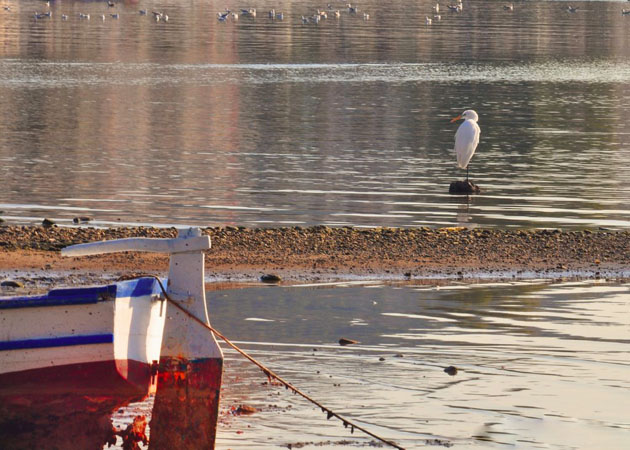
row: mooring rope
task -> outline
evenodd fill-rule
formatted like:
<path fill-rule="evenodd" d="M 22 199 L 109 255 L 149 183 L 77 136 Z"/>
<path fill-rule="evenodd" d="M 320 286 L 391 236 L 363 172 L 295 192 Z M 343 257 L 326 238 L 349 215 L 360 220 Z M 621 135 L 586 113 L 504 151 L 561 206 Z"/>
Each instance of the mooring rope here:
<path fill-rule="evenodd" d="M 157 276 L 150 275 L 157 280 L 166 299 L 177 308 L 185 314 L 207 329 L 259 368 L 260 368 L 270 381 L 272 378 L 276 380 L 294 393 L 299 395 L 318 407 L 327 415 L 327 419 L 334 417 L 340 420 L 345 428 L 350 427 L 350 432 L 353 433 L 355 429 L 359 430 L 373 438 L 399 450 L 405 450 L 404 448 L 393 442 L 377 435 L 348 419 L 333 411 L 288 382 L 234 344 L 220 332 L 197 317 L 180 304 L 172 299 L 168 294 L 160 279 Z"/>

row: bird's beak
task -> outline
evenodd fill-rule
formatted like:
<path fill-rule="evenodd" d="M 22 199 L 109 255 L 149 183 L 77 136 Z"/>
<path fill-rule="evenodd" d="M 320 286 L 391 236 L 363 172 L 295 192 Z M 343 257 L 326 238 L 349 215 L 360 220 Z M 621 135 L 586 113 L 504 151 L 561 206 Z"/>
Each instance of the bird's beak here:
<path fill-rule="evenodd" d="M 459 115 L 458 116 L 450 120 L 451 123 L 456 122 L 456 121 L 461 119 L 462 117 L 463 116 Z"/>

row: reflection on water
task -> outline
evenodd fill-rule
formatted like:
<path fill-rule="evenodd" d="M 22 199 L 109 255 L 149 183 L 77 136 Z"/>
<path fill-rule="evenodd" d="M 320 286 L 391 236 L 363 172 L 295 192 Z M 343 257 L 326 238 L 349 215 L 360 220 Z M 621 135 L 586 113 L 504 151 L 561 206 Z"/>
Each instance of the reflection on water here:
<path fill-rule="evenodd" d="M 621 2 L 577 2 L 581 10 L 568 14 L 565 2 L 518 2 L 510 13 L 491 0 L 465 2 L 463 13 L 442 12 L 442 20 L 424 26 L 432 2 L 382 2 L 367 0 L 358 5 L 371 16 L 349 15 L 341 2 L 342 17 L 304 26 L 299 18 L 323 6 L 304 0 L 278 4 L 269 0 L 243 5 L 232 0 L 183 4 L 172 0 L 117 3 L 118 21 L 104 2 L 53 2 L 51 19 L 33 20 L 33 11 L 46 8 L 39 0 L 5 1 L 13 9 L 0 12 L 0 171 L 4 186 L 0 198 L 0 216 L 11 223 L 32 223 L 48 216 L 68 225 L 76 215 L 93 215 L 96 224 L 241 224 L 245 225 L 298 224 L 418 226 L 460 224 L 494 226 L 626 227 L 630 223 L 627 119 L 630 105 L 629 18 L 620 15 Z M 479 110 L 482 141 L 470 168 L 473 178 L 485 192 L 468 200 L 447 195 L 449 182 L 464 174 L 456 169 L 451 151 L 455 127 L 447 120 L 470 106 Z M 216 12 L 257 6 L 259 17 L 217 22 Z M 168 23 L 137 13 L 140 8 L 167 12 Z M 283 9 L 285 20 L 269 20 L 265 12 Z M 80 20 L 79 13 L 91 13 L 91 20 Z"/>
<path fill-rule="evenodd" d="M 630 358 L 628 284 L 591 283 L 454 285 L 450 287 L 362 285 L 320 288 L 296 287 L 256 288 L 208 293 L 214 324 L 252 354 L 325 405 L 406 448 L 421 448 L 432 438 L 466 446 L 515 445 L 525 448 L 623 448 L 630 440 Z M 224 416 L 219 429 L 217 448 L 285 448 L 290 443 L 312 443 L 305 448 L 331 448 L 365 446 L 371 440 L 357 432 L 353 436 L 336 420 L 327 421 L 321 411 L 281 388 L 266 386 L 264 374 L 233 352 L 227 352 L 222 408 L 246 403 L 261 410 L 252 416 Z M 340 347 L 336 342 L 342 336 L 362 341 L 356 346 Z M 448 376 L 442 369 L 453 364 L 460 369 L 456 376 Z"/>

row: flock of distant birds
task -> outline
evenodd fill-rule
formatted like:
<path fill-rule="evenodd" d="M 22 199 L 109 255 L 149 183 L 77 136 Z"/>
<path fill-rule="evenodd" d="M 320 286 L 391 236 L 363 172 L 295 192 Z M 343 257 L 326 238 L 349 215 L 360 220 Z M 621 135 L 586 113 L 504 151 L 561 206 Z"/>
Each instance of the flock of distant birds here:
<path fill-rule="evenodd" d="M 341 17 L 341 9 L 335 9 L 332 4 L 327 4 L 327 10 L 317 9 L 315 14 L 307 16 L 301 16 L 301 22 L 304 24 L 315 23 L 319 23 L 320 21 L 329 17 L 337 19 Z M 239 13 L 226 9 L 225 11 L 217 13 L 217 17 L 220 22 L 225 22 L 230 18 L 233 20 L 239 20 Z M 268 18 L 275 20 L 284 20 L 284 13 L 281 11 L 277 11 L 274 9 L 270 9 L 267 13 Z M 254 8 L 240 9 L 240 16 L 255 18 L 257 17 L 257 10 Z M 347 3 L 347 12 L 353 15 L 357 15 L 359 12 L 357 7 Z M 363 20 L 369 20 L 370 16 L 368 12 L 363 12 Z"/>
<path fill-rule="evenodd" d="M 339 19 L 341 16 L 341 9 L 334 8 L 332 4 L 328 4 L 326 10 L 317 9 L 315 14 L 300 17 L 302 24 L 317 24 L 322 20 L 330 18 L 328 17 Z M 225 22 L 229 19 L 238 20 L 239 16 L 253 18 L 257 18 L 257 12 L 256 8 L 249 8 L 245 9 L 241 9 L 240 13 L 226 9 L 225 11 L 217 13 L 217 18 L 219 22 Z M 438 2 L 432 8 L 432 15 L 425 16 L 425 24 L 430 25 L 435 21 L 440 21 L 442 17 L 440 16 L 441 7 Z M 462 0 L 457 0 L 457 3 L 446 5 L 448 12 L 460 13 L 464 10 Z M 272 9 L 267 12 L 269 19 L 283 21 L 285 16 L 283 12 Z M 158 11 L 151 11 L 151 15 L 154 17 L 155 21 L 168 21 L 170 17 L 166 14 Z M 41 13 L 36 11 L 33 16 L 35 20 L 52 18 L 52 10 Z M 346 6 L 347 13 L 353 15 L 360 15 L 358 7 L 349 3 Z M 565 10 L 570 13 L 576 13 L 580 8 L 568 5 Z M 505 11 L 514 11 L 514 4 L 511 3 L 502 5 Z M 90 20 L 90 14 L 82 13 L 78 13 L 78 18 L 84 20 Z M 110 13 L 109 16 L 113 19 L 120 19 L 120 13 Z M 362 16 L 364 20 L 369 20 L 371 15 L 367 12 L 363 12 Z M 141 9 L 137 12 L 141 15 L 150 15 L 146 9 Z M 107 0 L 107 5 L 112 8 L 116 6 L 115 2 L 111 0 Z M 622 9 L 622 15 L 630 15 L 630 10 Z M 61 20 L 68 20 L 68 15 L 62 13 Z M 43 4 L 50 7 L 50 0 L 43 0 Z M 11 7 L 6 5 L 2 8 L 6 11 L 11 11 Z M 106 20 L 106 14 L 99 15 L 102 21 Z"/>
<path fill-rule="evenodd" d="M 322 20 L 331 17 L 337 19 L 341 18 L 341 9 L 336 9 L 333 5 L 329 3 L 326 10 L 317 9 L 314 14 L 307 16 L 301 16 L 301 22 L 304 24 L 317 24 Z M 441 19 L 439 2 L 432 6 L 432 16 L 425 16 L 425 25 L 431 25 L 434 21 L 440 21 Z M 217 13 L 217 17 L 220 22 L 225 22 L 230 18 L 238 21 L 239 13 L 227 10 Z M 449 12 L 460 13 L 463 11 L 463 4 L 462 0 L 457 0 L 457 3 L 445 5 Z M 243 17 L 257 18 L 257 12 L 256 8 L 240 9 L 240 14 Z M 270 19 L 275 20 L 283 20 L 285 16 L 283 12 L 270 9 L 267 14 Z M 346 7 L 348 14 L 355 15 L 359 14 L 358 6 L 348 3 Z M 503 4 L 503 10 L 508 11 L 514 11 L 514 3 Z M 577 12 L 580 8 L 568 5 L 566 11 L 573 13 Z M 369 20 L 371 15 L 367 12 L 363 12 L 363 20 Z M 622 9 L 622 15 L 630 15 L 630 10 Z"/>
<path fill-rule="evenodd" d="M 52 18 L 52 10 L 47 11 L 42 13 L 35 11 L 32 17 L 36 20 Z M 168 21 L 170 17 L 166 14 L 158 11 L 152 11 L 151 13 L 156 21 Z M 77 17 L 82 20 L 91 20 L 91 14 L 79 12 Z M 120 13 L 110 13 L 109 16 L 113 19 L 120 19 Z M 108 7 L 113 8 L 117 5 L 115 1 L 107 0 Z M 146 9 L 142 9 L 137 12 L 141 15 L 148 15 L 148 11 Z M 50 7 L 50 0 L 43 0 L 43 5 L 49 7 Z M 69 16 L 66 14 L 61 14 L 61 20 L 68 20 Z M 10 5 L 6 5 L 2 8 L 6 11 L 11 11 Z M 102 14 L 98 17 L 105 22 L 107 15 Z"/>

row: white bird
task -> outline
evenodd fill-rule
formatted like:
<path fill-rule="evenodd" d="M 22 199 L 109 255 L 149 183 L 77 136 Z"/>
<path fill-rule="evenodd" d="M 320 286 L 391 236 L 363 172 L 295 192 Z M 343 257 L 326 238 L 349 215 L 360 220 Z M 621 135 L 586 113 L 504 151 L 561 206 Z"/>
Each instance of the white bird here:
<path fill-rule="evenodd" d="M 504 5 L 503 4 L 503 9 L 507 11 L 513 11 L 514 9 L 514 7 L 512 3 Z"/>
<path fill-rule="evenodd" d="M 436 5 L 432 7 L 432 8 L 435 13 L 439 13 L 440 9 L 440 7 L 439 3 L 436 3 Z"/>
<path fill-rule="evenodd" d="M 628 15 L 630 14 L 630 10 L 628 10 L 622 9 L 622 15 Z"/>
<path fill-rule="evenodd" d="M 466 181 L 468 181 L 468 166 L 470 161 L 474 154 L 480 138 L 480 128 L 477 123 L 478 119 L 477 113 L 473 110 L 466 110 L 460 115 L 452 119 L 451 123 L 464 118 L 464 122 L 459 127 L 455 135 L 455 145 L 454 149 L 457 157 L 457 164 L 459 168 L 467 170 Z"/>
<path fill-rule="evenodd" d="M 432 20 L 431 18 L 427 16 L 425 19 L 425 23 L 426 25 L 430 25 L 432 24 Z"/>

